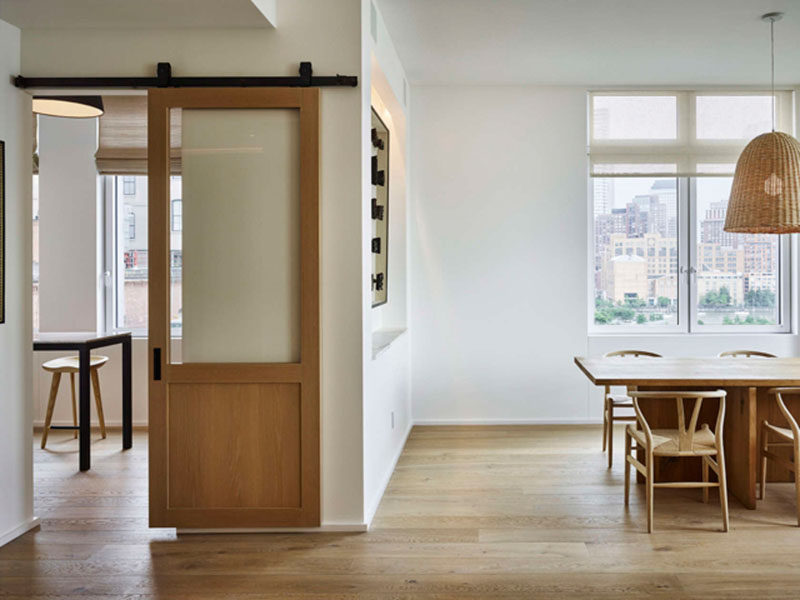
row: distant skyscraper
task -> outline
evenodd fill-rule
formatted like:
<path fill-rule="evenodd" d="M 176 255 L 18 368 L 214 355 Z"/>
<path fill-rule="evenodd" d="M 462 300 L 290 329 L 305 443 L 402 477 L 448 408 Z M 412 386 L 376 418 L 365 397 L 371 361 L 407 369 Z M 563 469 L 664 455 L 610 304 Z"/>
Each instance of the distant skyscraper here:
<path fill-rule="evenodd" d="M 614 178 L 593 178 L 594 196 L 594 215 L 608 214 L 613 206 L 614 194 Z"/>
<path fill-rule="evenodd" d="M 727 208 L 727 202 L 723 200 L 724 201 L 712 202 L 706 210 L 705 216 L 701 222 L 701 243 L 707 243 L 730 247 L 737 248 L 740 236 L 724 230 Z"/>

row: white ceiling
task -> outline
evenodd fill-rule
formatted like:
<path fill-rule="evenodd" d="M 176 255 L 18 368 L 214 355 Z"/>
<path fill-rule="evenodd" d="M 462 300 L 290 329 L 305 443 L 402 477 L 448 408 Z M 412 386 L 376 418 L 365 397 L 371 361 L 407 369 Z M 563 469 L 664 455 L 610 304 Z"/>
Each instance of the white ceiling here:
<path fill-rule="evenodd" d="M 23 29 L 34 28 L 85 28 L 89 29 L 104 28 L 146 29 L 161 28 L 246 27 L 268 27 L 270 23 L 258 7 L 264 5 L 258 0 L 164 0 L 0 0 L 0 19 Z"/>
<path fill-rule="evenodd" d="M 761 85 L 769 83 L 769 26 L 760 20 L 760 14 L 775 11 L 787 12 L 785 19 L 775 24 L 776 52 L 776 80 L 784 84 L 800 84 L 800 0 L 376 0 L 412 84 L 470 83 L 475 84 L 517 84 L 522 83 L 596 85 L 686 85 L 713 84 Z"/>

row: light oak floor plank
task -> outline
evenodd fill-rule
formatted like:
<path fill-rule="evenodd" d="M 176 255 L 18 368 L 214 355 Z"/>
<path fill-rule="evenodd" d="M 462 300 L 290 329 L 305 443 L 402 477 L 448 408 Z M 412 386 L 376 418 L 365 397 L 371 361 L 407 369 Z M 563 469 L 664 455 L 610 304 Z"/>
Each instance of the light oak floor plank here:
<path fill-rule="evenodd" d="M 147 529 L 147 433 L 136 431 L 133 451 L 121 452 L 119 431 L 93 443 L 91 472 L 77 471 L 77 442 L 62 432 L 53 432 L 46 452 L 35 446 L 35 510 L 43 525 L 0 549 L 0 598 L 151 599 L 380 599 L 645 598 L 800 598 L 800 528 L 796 528 L 793 484 L 770 484 L 766 500 L 753 512 L 731 501 L 731 532 L 722 534 L 715 490 L 708 505 L 700 503 L 700 490 L 656 490 L 655 534 L 645 534 L 644 491 L 637 485 L 627 510 L 622 500 L 622 460 L 606 470 L 599 426 L 434 426 L 413 429 L 369 533 L 176 535 L 172 529 Z"/>

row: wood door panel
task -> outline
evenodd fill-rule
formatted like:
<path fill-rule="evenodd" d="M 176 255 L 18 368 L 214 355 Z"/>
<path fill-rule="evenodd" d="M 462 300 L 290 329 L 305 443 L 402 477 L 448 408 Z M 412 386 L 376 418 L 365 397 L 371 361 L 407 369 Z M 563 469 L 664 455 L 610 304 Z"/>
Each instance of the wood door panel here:
<path fill-rule="evenodd" d="M 301 499 L 300 465 L 301 449 L 300 384 L 195 384 L 170 384 L 168 391 L 169 508 L 299 508 Z"/>
<path fill-rule="evenodd" d="M 319 89 L 270 88 L 158 89 L 148 91 L 148 220 L 149 262 L 148 290 L 149 312 L 149 438 L 150 526 L 195 529 L 275 527 L 311 527 L 320 525 L 320 484 L 319 395 L 320 391 L 319 252 Z M 254 353 L 235 357 L 236 362 L 210 362 L 189 354 L 172 353 L 171 285 L 170 120 L 176 108 L 211 109 L 290 109 L 299 111 L 299 224 L 299 259 L 293 259 L 299 272 L 299 356 L 286 355 L 287 362 L 266 362 L 280 359 Z M 250 293 L 246 282 L 225 291 L 232 294 Z M 232 232 L 235 228 L 222 220 L 214 224 Z M 199 276 L 212 276 L 218 271 L 201 268 Z M 268 135 L 258 148 L 270 151 Z M 222 161 L 222 176 L 234 167 Z M 254 171 L 252 164 L 242 171 L 243 178 Z M 235 194 L 226 202 L 237 202 Z M 240 204 L 227 210 L 240 210 Z M 184 203 L 192 201 L 184 194 Z"/>

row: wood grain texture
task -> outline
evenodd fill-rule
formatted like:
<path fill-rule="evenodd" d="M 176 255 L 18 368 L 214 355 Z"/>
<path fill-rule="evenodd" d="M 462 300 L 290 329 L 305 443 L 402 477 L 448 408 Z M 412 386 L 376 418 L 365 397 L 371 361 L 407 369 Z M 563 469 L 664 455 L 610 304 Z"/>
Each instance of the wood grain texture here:
<path fill-rule="evenodd" d="M 169 505 L 171 509 L 194 508 L 216 509 L 241 507 L 252 508 L 268 507 L 299 508 L 301 499 L 300 468 L 300 386 L 296 384 L 174 384 L 169 387 L 168 407 Z M 224 396 L 226 403 L 218 402 Z"/>
<path fill-rule="evenodd" d="M 575 357 L 575 363 L 595 385 L 651 385 L 717 387 L 767 387 L 800 385 L 800 358 L 778 358 L 766 360 L 756 360 L 745 358 L 661 358 L 657 360 L 630 360 L 614 358 L 593 358 Z"/>
<path fill-rule="evenodd" d="M 149 246 L 150 250 L 149 289 L 150 390 L 149 397 L 150 441 L 150 525 L 188 528 L 314 526 L 320 523 L 319 380 L 320 376 L 319 303 L 319 90 L 294 88 L 169 88 L 148 91 Z M 215 109 L 257 108 L 298 109 L 300 116 L 300 362 L 283 364 L 263 363 L 179 363 L 171 353 L 169 239 L 170 110 L 174 108 Z M 152 352 L 157 348 L 162 349 L 161 380 L 153 380 Z"/>
<path fill-rule="evenodd" d="M 232 599 L 353 600 L 404 599 L 408 600 L 617 599 L 783 599 L 796 597 L 800 584 L 800 557 L 793 485 L 774 483 L 757 511 L 748 511 L 732 500 L 728 535 L 712 531 L 720 525 L 717 493 L 712 489 L 709 505 L 701 502 L 701 490 L 656 489 L 655 534 L 644 534 L 644 486 L 633 486 L 629 509 L 624 509 L 622 460 L 610 472 L 598 443 L 600 426 L 537 427 L 533 426 L 454 427 L 418 427 L 413 430 L 368 533 L 176 535 L 174 530 L 147 528 L 147 433 L 136 431 L 133 450 L 121 453 L 119 433 L 110 429 L 108 441 L 93 435 L 93 470 L 76 473 L 76 443 L 69 432 L 53 431 L 47 452 L 35 449 L 35 513 L 42 518 L 41 530 L 28 533 L 0 549 L 0 598 L 95 600 L 117 598 L 188 600 Z M 616 427 L 617 447 L 622 448 L 622 427 Z"/>

